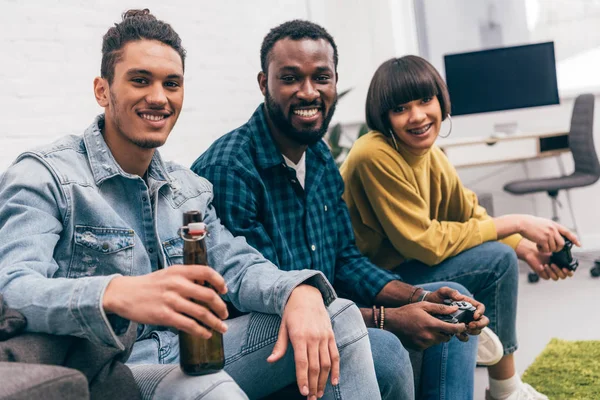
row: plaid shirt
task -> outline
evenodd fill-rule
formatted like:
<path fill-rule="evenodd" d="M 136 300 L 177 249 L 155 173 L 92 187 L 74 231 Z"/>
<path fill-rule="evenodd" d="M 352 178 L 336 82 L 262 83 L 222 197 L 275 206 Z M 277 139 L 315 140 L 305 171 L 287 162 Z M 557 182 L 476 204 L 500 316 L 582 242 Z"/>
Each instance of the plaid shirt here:
<path fill-rule="evenodd" d="M 235 235 L 245 236 L 248 242 L 281 269 L 288 270 L 313 269 L 322 271 L 337 290 L 345 296 L 366 305 L 373 304 L 375 297 L 386 284 L 399 277 L 375 266 L 362 256 L 356 246 L 347 207 L 341 196 L 344 188 L 342 178 L 326 145 L 322 140 L 308 148 L 306 154 L 306 179 L 304 188 L 298 183 L 294 169 L 287 166 L 271 137 L 261 104 L 246 124 L 215 141 L 209 149 L 195 161 L 191 170 L 213 182 L 215 197 L 213 203 L 224 225 Z"/>

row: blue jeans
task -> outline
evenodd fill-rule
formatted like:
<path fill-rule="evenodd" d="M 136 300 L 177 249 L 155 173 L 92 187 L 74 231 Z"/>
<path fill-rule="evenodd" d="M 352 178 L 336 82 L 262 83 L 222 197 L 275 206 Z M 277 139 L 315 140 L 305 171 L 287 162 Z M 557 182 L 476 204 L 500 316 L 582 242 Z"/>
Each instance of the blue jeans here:
<path fill-rule="evenodd" d="M 419 399 L 428 400 L 451 400 L 455 399 L 466 400 L 472 400 L 474 388 L 474 373 L 476 364 L 477 344 L 478 340 L 475 336 L 465 343 L 460 341 L 454 337 L 447 343 L 443 343 L 429 348 L 422 352 L 422 361 L 420 375 Z M 377 329 L 368 328 L 376 374 L 382 398 L 387 399 L 415 399 L 415 392 L 413 371 L 407 350 L 403 346 L 398 338 L 390 332 Z M 434 291 L 443 286 L 447 286 L 457 290 L 466 295 L 470 294 L 464 287 L 453 282 L 438 282 L 430 284 L 418 285 L 430 291 Z"/>
<path fill-rule="evenodd" d="M 461 342 L 454 336 L 449 342 L 430 347 L 424 351 L 420 379 L 419 399 L 426 400 L 452 400 L 456 399 L 467 400 L 472 400 L 474 391 L 474 376 L 476 363 L 478 336 L 471 336 L 468 342 Z M 451 287 L 466 295 L 471 295 L 463 286 L 452 282 L 435 282 L 437 283 L 418 285 L 429 291 L 434 291 L 443 286 Z"/>
<path fill-rule="evenodd" d="M 411 364 L 408 352 L 403 346 L 398 337 L 388 331 L 372 328 L 368 328 L 369 338 L 376 375 L 382 399 L 399 400 L 411 400 L 415 398 L 413 370 Z"/>
<path fill-rule="evenodd" d="M 228 374 L 251 399 L 263 397 L 296 382 L 296 376 L 293 350 L 290 344 L 284 357 L 274 364 L 267 363 L 266 359 L 271 353 L 277 338 L 281 320 L 277 315 L 256 313 L 252 313 L 228 321 L 228 330 L 224 337 L 224 343 L 226 360 L 225 371 L 219 379 L 226 380 Z M 369 338 L 360 311 L 350 300 L 336 299 L 328 308 L 340 356 L 340 379 L 338 387 L 334 387 L 328 382 L 323 399 L 381 399 L 371 353 Z M 136 371 L 140 368 L 144 368 L 157 371 L 153 377 L 149 374 L 143 375 L 144 381 L 137 380 L 140 387 L 162 385 L 163 375 L 161 371 L 179 362 L 178 335 L 170 331 L 154 332 L 153 337 L 136 342 L 128 363 L 137 379 Z M 169 392 L 165 389 L 160 393 L 166 393 L 166 397 L 160 397 L 157 393 L 143 398 L 159 399 L 200 398 L 207 388 L 212 388 L 211 383 L 205 381 L 214 375 L 195 377 L 188 377 L 188 386 L 179 386 L 182 379 L 174 380 Z M 220 385 L 232 392 L 221 398 L 234 399 L 242 398 L 237 394 L 235 385 L 226 386 Z M 197 390 L 193 396 L 190 391 L 193 386 L 193 381 L 197 383 Z M 177 365 L 177 373 L 181 375 Z M 397 387 L 402 385 L 391 385 Z"/>
<path fill-rule="evenodd" d="M 184 374 L 178 364 L 139 364 L 129 366 L 138 385 L 143 399 L 156 399 L 207 400 L 246 400 L 249 399 L 228 374 L 223 371 L 213 374 L 195 377 Z"/>
<path fill-rule="evenodd" d="M 499 242 L 487 242 L 452 257 L 433 267 L 429 267 L 419 261 L 413 260 L 402 263 L 394 272 L 398 273 L 405 282 L 415 285 L 431 282 L 446 281 L 456 282 L 464 286 L 473 294 L 474 298 L 486 306 L 485 314 L 490 320 L 489 328 L 497 334 L 504 347 L 504 354 L 511 354 L 517 349 L 516 326 L 516 314 L 518 282 L 518 262 L 515 251 L 508 246 Z"/>

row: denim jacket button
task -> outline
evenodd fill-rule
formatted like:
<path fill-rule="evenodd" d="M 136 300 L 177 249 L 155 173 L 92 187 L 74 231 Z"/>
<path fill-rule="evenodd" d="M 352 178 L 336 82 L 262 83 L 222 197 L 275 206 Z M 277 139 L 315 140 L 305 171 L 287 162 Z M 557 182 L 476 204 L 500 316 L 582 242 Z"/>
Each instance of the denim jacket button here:
<path fill-rule="evenodd" d="M 102 249 L 105 251 L 109 249 L 109 244 L 105 242 L 104 244 L 103 242 Z"/>

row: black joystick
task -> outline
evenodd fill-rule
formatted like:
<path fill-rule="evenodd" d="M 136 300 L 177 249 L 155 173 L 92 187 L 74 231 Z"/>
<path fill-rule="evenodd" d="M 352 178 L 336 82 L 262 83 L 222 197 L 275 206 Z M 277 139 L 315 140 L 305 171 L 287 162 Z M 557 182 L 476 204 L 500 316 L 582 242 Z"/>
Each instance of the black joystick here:
<path fill-rule="evenodd" d="M 563 236 L 565 243 L 563 248 L 559 251 L 552 253 L 550 260 L 550 262 L 562 269 L 564 268 L 571 271 L 575 271 L 579 264 L 578 260 L 572 256 L 571 247 L 572 249 L 573 244 L 570 240 Z"/>
<path fill-rule="evenodd" d="M 454 301 L 447 299 L 443 301 L 447 305 L 451 306 L 455 305 L 458 306 L 458 310 L 451 314 L 435 314 L 434 316 L 442 321 L 455 324 L 458 323 L 463 323 L 468 324 L 474 320 L 473 316 L 476 309 L 471 303 L 464 301 Z"/>

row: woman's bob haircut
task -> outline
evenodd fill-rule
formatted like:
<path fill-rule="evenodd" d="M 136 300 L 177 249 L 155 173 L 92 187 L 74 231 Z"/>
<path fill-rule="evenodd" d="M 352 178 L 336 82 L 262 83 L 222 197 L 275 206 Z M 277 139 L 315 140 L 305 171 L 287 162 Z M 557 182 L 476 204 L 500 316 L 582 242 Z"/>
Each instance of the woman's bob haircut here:
<path fill-rule="evenodd" d="M 390 111 L 399 105 L 420 99 L 436 96 L 440 104 L 443 121 L 449 115 L 451 107 L 447 86 L 436 69 L 426 60 L 417 56 L 409 55 L 399 58 L 393 58 L 383 63 L 376 71 L 371 81 L 367 96 L 366 107 L 366 121 L 369 128 L 380 132 L 389 137 L 392 133 L 388 115 Z"/>

